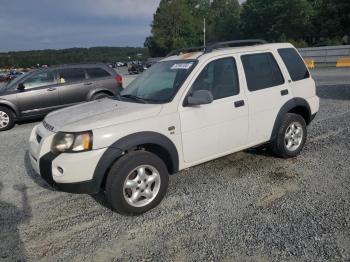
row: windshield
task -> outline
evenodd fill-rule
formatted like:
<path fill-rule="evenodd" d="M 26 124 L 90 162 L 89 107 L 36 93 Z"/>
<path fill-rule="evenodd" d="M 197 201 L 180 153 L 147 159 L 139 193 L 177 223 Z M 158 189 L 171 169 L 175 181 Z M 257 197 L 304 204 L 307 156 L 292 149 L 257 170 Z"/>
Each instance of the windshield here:
<path fill-rule="evenodd" d="M 150 103 L 163 103 L 170 102 L 175 95 L 182 84 L 196 64 L 196 60 L 178 60 L 174 61 L 166 61 L 157 63 L 143 73 L 137 78 L 125 89 L 121 92 L 119 96 L 133 99 L 136 101 L 142 101 Z"/>
<path fill-rule="evenodd" d="M 27 73 L 23 73 L 25 74 L 22 74 L 12 80 L 7 83 L 5 87 L 7 88 L 16 87 L 19 82 L 25 77 L 27 76 Z"/>

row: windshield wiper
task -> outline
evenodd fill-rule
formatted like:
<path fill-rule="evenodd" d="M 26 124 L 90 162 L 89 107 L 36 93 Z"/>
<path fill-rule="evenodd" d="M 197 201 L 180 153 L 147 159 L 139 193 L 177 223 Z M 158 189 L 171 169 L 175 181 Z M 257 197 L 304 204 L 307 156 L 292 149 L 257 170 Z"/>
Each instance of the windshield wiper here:
<path fill-rule="evenodd" d="M 131 99 L 142 102 L 142 103 L 147 104 L 148 102 L 148 101 L 144 99 L 134 95 L 128 94 L 124 95 L 122 95 L 119 97 Z"/>

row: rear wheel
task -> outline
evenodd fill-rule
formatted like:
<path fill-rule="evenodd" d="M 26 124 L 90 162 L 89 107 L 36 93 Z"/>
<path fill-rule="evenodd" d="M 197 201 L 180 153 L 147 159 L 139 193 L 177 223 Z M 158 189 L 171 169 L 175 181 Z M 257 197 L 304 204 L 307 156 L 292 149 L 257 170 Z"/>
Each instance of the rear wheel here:
<path fill-rule="evenodd" d="M 306 123 L 303 117 L 297 114 L 287 113 L 282 123 L 279 128 L 278 133 L 274 141 L 272 142 L 271 147 L 272 151 L 278 156 L 285 158 L 295 157 L 295 156 L 299 155 L 305 144 L 307 135 Z"/>
<path fill-rule="evenodd" d="M 107 97 L 111 97 L 111 95 L 106 93 L 98 93 L 94 95 L 93 95 L 91 99 L 91 100 L 95 100 L 102 99 Z"/>
<path fill-rule="evenodd" d="M 0 132 L 3 131 L 11 129 L 14 125 L 15 121 L 15 118 L 13 112 L 9 109 L 5 107 L 0 107 Z"/>
<path fill-rule="evenodd" d="M 106 191 L 107 199 L 113 210 L 114 210 L 122 214 L 141 214 L 153 208 L 159 204 L 165 195 L 168 185 L 168 172 L 165 164 L 159 157 L 149 152 L 143 151 L 136 151 L 127 154 L 118 160 L 112 167 L 108 175 L 106 183 Z"/>

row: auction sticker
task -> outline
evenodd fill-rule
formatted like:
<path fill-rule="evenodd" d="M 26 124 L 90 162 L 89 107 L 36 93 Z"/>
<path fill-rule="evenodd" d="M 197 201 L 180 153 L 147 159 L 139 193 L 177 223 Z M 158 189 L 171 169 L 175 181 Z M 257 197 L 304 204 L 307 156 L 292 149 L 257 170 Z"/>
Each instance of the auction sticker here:
<path fill-rule="evenodd" d="M 190 68 L 193 64 L 193 62 L 189 62 L 191 63 L 184 63 L 174 64 L 171 68 L 172 70 L 179 69 L 184 69 L 186 70 Z"/>

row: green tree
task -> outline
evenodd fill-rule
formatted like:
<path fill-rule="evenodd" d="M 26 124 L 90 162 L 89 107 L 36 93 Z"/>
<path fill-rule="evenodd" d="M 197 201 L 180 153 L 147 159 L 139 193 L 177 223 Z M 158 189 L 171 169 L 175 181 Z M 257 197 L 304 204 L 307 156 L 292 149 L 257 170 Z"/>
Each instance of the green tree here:
<path fill-rule="evenodd" d="M 212 42 L 219 41 L 226 41 L 233 40 L 239 38 L 240 34 L 240 30 L 239 26 L 240 22 L 240 5 L 238 0 L 214 0 L 211 5 L 210 10 L 210 15 L 208 21 L 208 41 Z"/>
<path fill-rule="evenodd" d="M 241 17 L 241 26 L 243 34 L 246 38 L 264 38 L 270 41 L 278 41 L 286 39 L 293 39 L 297 40 L 310 38 L 312 14 L 312 7 L 308 0 L 247 0 L 243 5 Z"/>
<path fill-rule="evenodd" d="M 201 27 L 194 15 L 188 0 L 161 0 L 160 4 L 154 16 L 152 27 L 152 36 L 146 39 L 145 46 L 149 48 L 150 52 L 153 56 L 163 56 L 173 50 L 190 46 L 197 45 L 201 42 Z"/>
<path fill-rule="evenodd" d="M 337 43 L 337 42 L 341 43 L 341 38 L 346 35 L 350 36 L 350 0 L 311 0 L 310 2 L 314 8 L 313 25 L 315 42 L 322 42 L 332 44 L 332 42 Z"/>

